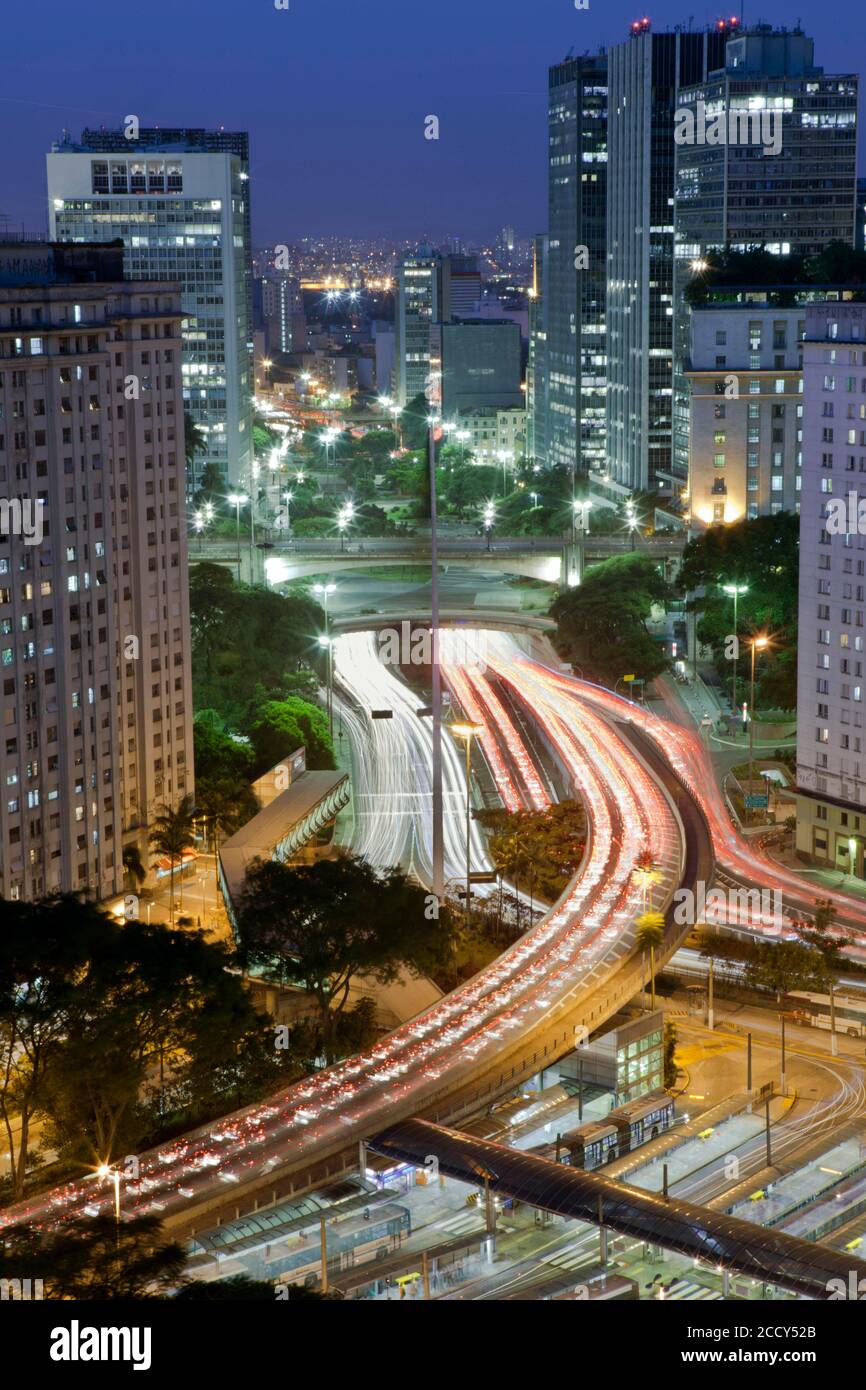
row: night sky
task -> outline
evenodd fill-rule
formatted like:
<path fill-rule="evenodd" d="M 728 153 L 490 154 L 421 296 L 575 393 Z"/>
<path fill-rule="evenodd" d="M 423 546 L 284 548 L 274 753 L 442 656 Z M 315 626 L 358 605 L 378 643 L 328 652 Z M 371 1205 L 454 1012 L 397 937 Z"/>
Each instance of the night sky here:
<path fill-rule="evenodd" d="M 223 126 L 251 131 L 255 244 L 291 241 L 307 234 L 405 238 L 458 234 L 481 239 L 509 223 L 523 236 L 546 226 L 546 72 L 549 64 L 625 37 L 638 8 L 621 0 L 590 0 L 590 9 L 578 11 L 571 0 L 290 0 L 289 11 L 277 11 L 272 0 L 47 0 L 23 4 L 8 0 L 4 7 L 0 107 L 0 213 L 9 213 L 11 229 L 42 233 L 46 225 L 44 154 L 65 127 L 77 137 L 85 124 L 116 126 L 131 112 L 145 124 Z M 838 0 L 833 5 L 765 0 L 745 10 L 745 20 L 801 25 L 816 41 L 816 61 L 829 72 L 866 71 L 863 0 Z M 696 28 L 719 17 L 721 9 L 667 0 L 646 11 L 658 30 L 691 20 Z M 424 118 L 431 113 L 440 117 L 440 141 L 424 140 Z"/>

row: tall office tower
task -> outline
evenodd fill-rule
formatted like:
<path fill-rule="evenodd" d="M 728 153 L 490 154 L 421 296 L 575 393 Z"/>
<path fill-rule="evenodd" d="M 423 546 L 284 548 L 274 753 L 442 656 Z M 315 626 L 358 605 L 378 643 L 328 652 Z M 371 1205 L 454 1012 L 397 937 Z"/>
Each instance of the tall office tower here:
<path fill-rule="evenodd" d="M 526 456 L 532 463 L 545 464 L 547 457 L 547 435 L 549 377 L 548 358 L 548 295 L 546 289 L 548 281 L 548 236 L 540 233 L 532 241 L 532 283 L 529 290 L 529 328 L 526 379 Z"/>
<path fill-rule="evenodd" d="M 687 369 L 690 313 L 682 291 L 708 252 L 762 246 L 776 254 L 814 255 L 834 239 L 854 245 L 857 195 L 856 158 L 857 76 L 827 74 L 814 64 L 814 41 L 800 32 L 759 27 L 728 37 L 721 65 L 703 80 L 680 91 L 677 102 L 683 127 L 676 144 L 675 287 L 674 473 L 678 482 L 685 479 L 689 453 Z"/>
<path fill-rule="evenodd" d="M 508 267 L 513 263 L 515 250 L 515 235 L 513 226 L 507 225 L 501 230 L 498 240 L 497 250 L 499 258 L 503 266 Z"/>
<path fill-rule="evenodd" d="M 570 59 L 549 69 L 549 206 L 547 272 L 544 289 L 547 341 L 544 396 L 547 414 L 544 429 L 545 463 L 563 465 L 576 475 L 605 470 L 605 361 L 607 130 L 607 62 L 603 56 Z"/>
<path fill-rule="evenodd" d="M 857 209 L 855 235 L 855 248 L 862 251 L 866 249 L 866 178 L 860 177 L 857 181 Z"/>
<path fill-rule="evenodd" d="M 438 370 L 438 341 L 431 357 L 431 328 L 458 318 L 470 318 L 477 314 L 482 284 L 477 258 L 469 255 L 445 254 L 423 243 L 412 253 L 403 257 L 397 268 L 395 389 L 398 402 L 403 407 L 426 388 L 432 371 Z"/>
<path fill-rule="evenodd" d="M 137 140 L 126 139 L 123 131 L 85 131 L 79 144 L 63 141 L 47 156 L 50 235 L 64 241 L 124 239 L 126 271 L 130 278 L 170 278 L 180 282 L 184 320 L 184 405 L 206 441 L 206 449 L 195 457 L 193 487 L 207 464 L 216 464 L 230 485 L 250 478 L 252 461 L 252 292 L 250 239 L 248 137 L 244 132 L 139 129 Z"/>
<path fill-rule="evenodd" d="M 449 318 L 470 318 L 478 315 L 482 296 L 482 281 L 477 256 L 450 254 L 442 259 L 442 299 L 443 313 Z"/>
<path fill-rule="evenodd" d="M 123 280 L 123 246 L 32 243 L 0 245 L 0 546 L 0 660 L 3 696 L 2 797 L 0 801 L 0 891 L 9 898 L 88 889 L 101 898 L 123 890 L 123 847 L 135 843 L 147 863 L 147 826 L 156 809 L 193 792 L 192 707 L 184 486 L 184 431 L 181 374 L 181 297 L 176 282 Z"/>
<path fill-rule="evenodd" d="M 431 350 L 430 331 L 433 324 L 442 320 L 442 257 L 429 245 L 420 245 L 414 253 L 404 256 L 397 269 L 397 291 L 395 321 L 396 343 L 395 380 L 396 400 L 403 407 L 426 389 L 431 371 Z"/>
<path fill-rule="evenodd" d="M 282 352 L 287 353 L 302 351 L 306 348 L 306 323 L 299 279 L 274 271 L 261 280 L 262 311 L 268 353 Z"/>
<path fill-rule="evenodd" d="M 674 120 L 679 89 L 697 84 L 722 63 L 727 31 L 652 33 L 646 21 L 632 27 L 632 37 L 609 50 L 607 229 L 607 459 L 613 480 L 631 488 L 675 495 L 671 463 L 671 428 L 673 379 Z"/>
<path fill-rule="evenodd" d="M 866 827 L 866 755 L 864 751 L 864 644 L 866 640 L 866 356 L 866 304 L 845 303 L 807 308 L 804 359 L 804 461 L 800 519 L 798 662 L 797 797 L 796 848 L 801 855 L 863 876 Z"/>

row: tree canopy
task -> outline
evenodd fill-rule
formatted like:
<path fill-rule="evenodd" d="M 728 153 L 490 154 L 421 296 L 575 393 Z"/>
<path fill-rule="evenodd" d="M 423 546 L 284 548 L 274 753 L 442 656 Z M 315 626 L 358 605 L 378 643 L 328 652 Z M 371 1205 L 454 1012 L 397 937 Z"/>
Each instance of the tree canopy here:
<path fill-rule="evenodd" d="M 612 685 L 626 673 L 648 681 L 666 668 L 667 660 L 662 644 L 653 639 L 646 626 L 654 604 L 664 604 L 671 593 L 655 561 L 638 552 L 612 558 L 587 569 L 581 584 L 560 594 L 549 611 L 557 624 L 555 641 L 558 650 L 567 660 L 578 663 L 585 675 L 591 674 Z"/>

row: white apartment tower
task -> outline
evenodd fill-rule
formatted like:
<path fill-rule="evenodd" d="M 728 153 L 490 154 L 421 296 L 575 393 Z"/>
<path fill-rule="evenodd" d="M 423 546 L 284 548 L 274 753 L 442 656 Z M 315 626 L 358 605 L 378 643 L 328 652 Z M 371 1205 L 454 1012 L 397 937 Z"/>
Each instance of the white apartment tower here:
<path fill-rule="evenodd" d="M 807 309 L 804 351 L 804 436 L 801 505 L 798 657 L 797 851 L 801 856 L 863 876 L 866 829 L 866 752 L 864 746 L 866 635 L 866 303 L 812 305 Z"/>
<path fill-rule="evenodd" d="M 123 890 L 122 849 L 136 843 L 147 864 L 147 824 L 156 809 L 193 791 L 192 716 L 184 479 L 181 298 L 176 282 L 123 280 L 123 246 L 0 243 L 0 500 L 4 501 L 0 539 L 0 655 L 3 726 L 0 771 L 0 892 L 10 899 L 86 889 L 100 899 Z M 22 516 L 38 522 L 22 532 Z"/>

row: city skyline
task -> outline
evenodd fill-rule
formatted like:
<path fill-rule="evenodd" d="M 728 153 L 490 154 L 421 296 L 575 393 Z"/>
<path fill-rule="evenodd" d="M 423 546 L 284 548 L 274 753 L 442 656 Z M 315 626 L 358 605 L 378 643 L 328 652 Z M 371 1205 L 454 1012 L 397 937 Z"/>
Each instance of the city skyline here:
<path fill-rule="evenodd" d="M 390 0 L 383 0 L 371 16 L 343 1 L 316 9 L 300 0 L 284 11 L 267 4 L 243 14 L 223 0 L 208 5 L 206 27 L 194 12 L 178 13 L 161 0 L 148 7 L 153 30 L 101 0 L 90 7 L 94 20 L 110 19 L 113 62 L 106 67 L 88 34 L 58 0 L 49 0 L 36 19 L 28 10 L 8 16 L 6 40 L 21 58 L 0 102 L 2 213 L 8 217 L 10 232 L 44 233 L 48 219 L 43 157 L 65 130 L 77 141 L 85 127 L 119 128 L 130 113 L 144 125 L 221 127 L 250 132 L 253 245 L 288 242 L 310 234 L 392 238 L 397 241 L 458 235 L 482 241 L 509 222 L 524 239 L 546 228 L 546 192 L 547 68 L 566 58 L 622 42 L 640 11 L 628 3 L 580 10 L 561 0 L 550 13 L 531 15 L 515 0 L 460 7 L 452 0 L 439 7 L 434 28 Z M 776 0 L 744 20 L 802 26 L 815 37 L 827 72 L 857 69 L 857 9 L 851 0 L 836 9 L 831 27 L 814 1 L 794 16 Z M 647 12 L 655 30 L 702 28 L 718 20 L 721 10 L 690 16 L 689 7 L 667 0 Z M 425 139 L 425 121 L 430 114 L 439 118 L 439 140 Z M 487 74 L 485 59 L 496 27 L 495 62 Z M 172 47 L 162 42 L 170 19 Z M 393 200 L 382 196 L 389 186 L 400 193 Z"/>

